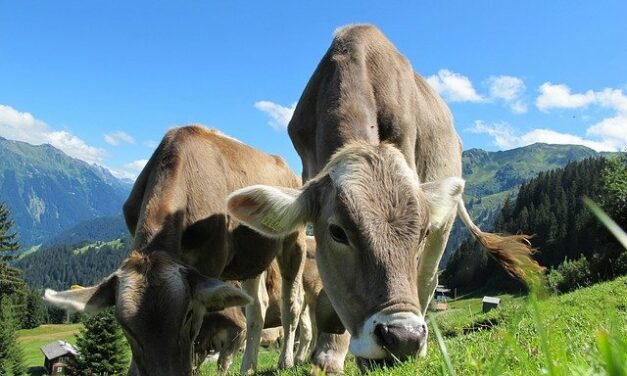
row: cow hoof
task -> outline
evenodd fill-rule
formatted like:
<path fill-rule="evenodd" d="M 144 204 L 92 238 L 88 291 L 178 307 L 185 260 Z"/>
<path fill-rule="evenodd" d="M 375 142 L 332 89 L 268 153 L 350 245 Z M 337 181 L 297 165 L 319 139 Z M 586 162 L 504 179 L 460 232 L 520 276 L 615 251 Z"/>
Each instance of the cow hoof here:
<path fill-rule="evenodd" d="M 317 375 L 322 374 L 343 374 L 343 358 L 339 359 L 332 353 L 318 353 L 313 356 L 311 360 L 315 369 L 311 372 L 317 371 L 319 373 L 312 373 Z M 325 373 L 321 373 L 322 370 Z"/>

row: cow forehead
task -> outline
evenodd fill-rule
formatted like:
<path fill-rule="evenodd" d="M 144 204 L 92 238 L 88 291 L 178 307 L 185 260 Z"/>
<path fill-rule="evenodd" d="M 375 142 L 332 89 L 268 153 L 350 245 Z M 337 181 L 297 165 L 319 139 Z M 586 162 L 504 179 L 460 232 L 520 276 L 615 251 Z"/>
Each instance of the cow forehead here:
<path fill-rule="evenodd" d="M 132 269 L 122 270 L 118 272 L 119 279 L 118 292 L 118 303 L 122 316 L 130 318 L 136 316 L 140 309 L 144 308 L 153 309 L 165 306 L 151 304 L 156 299 L 160 300 L 160 304 L 172 303 L 181 299 L 186 294 L 186 286 L 181 266 L 175 263 L 168 263 L 156 269 L 153 269 L 144 274 Z M 149 295 L 159 295 L 157 297 Z"/>
<path fill-rule="evenodd" d="M 374 245 L 392 245 L 397 246 L 408 241 L 414 241 L 426 227 L 428 220 L 427 208 L 422 201 L 417 174 L 410 169 L 401 153 L 391 146 L 387 145 L 377 146 L 359 145 L 349 153 L 337 155 L 341 159 L 333 161 L 333 166 L 328 172 L 336 192 L 336 200 L 343 208 L 359 228 L 360 232 Z"/>

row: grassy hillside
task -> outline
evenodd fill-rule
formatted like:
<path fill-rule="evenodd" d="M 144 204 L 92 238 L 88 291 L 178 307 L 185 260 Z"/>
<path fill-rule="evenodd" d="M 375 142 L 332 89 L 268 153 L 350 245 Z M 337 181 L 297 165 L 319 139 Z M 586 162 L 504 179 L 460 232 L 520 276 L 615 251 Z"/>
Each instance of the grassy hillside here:
<path fill-rule="evenodd" d="M 502 308 L 485 314 L 481 312 L 481 298 L 465 299 L 451 303 L 448 311 L 430 317 L 430 329 L 429 352 L 427 358 L 416 361 L 408 361 L 394 368 L 375 371 L 373 375 L 407 376 L 412 375 L 546 375 L 589 375 L 606 374 L 606 362 L 597 345 L 608 339 L 615 357 L 622 355 L 621 369 L 614 375 L 626 375 L 627 367 L 627 276 L 616 280 L 600 284 L 560 296 L 553 296 L 537 300 L 525 297 L 502 296 Z M 259 359 L 260 371 L 264 372 L 274 370 L 278 357 L 278 352 L 262 352 Z M 308 375 L 312 366 L 305 365 L 295 369 L 271 373 L 279 376 Z M 434 329 L 434 321 L 443 337 L 443 348 L 453 368 L 447 368 L 444 354 L 439 348 Z M 346 375 L 360 374 L 350 358 L 346 363 Z M 203 376 L 216 374 L 216 364 L 206 364 L 203 369 Z M 237 375 L 239 360 L 231 369 L 231 374 Z"/>
<path fill-rule="evenodd" d="M 598 344 L 608 340 L 615 357 L 623 356 L 621 366 L 622 372 L 614 375 L 625 375 L 627 368 L 627 276 L 611 281 L 566 294 L 538 299 L 505 295 L 501 296 L 502 308 L 481 314 L 481 298 L 466 298 L 449 303 L 449 310 L 430 316 L 430 328 L 429 353 L 426 358 L 416 361 L 408 361 L 393 368 L 377 370 L 373 375 L 391 375 L 395 376 L 451 374 L 462 375 L 577 375 L 606 374 L 607 364 Z M 60 338 L 73 343 L 80 324 L 66 325 L 46 325 L 36 329 L 19 331 L 19 342 L 24 350 L 28 367 L 39 367 L 43 359 L 38 347 Z M 259 373 L 282 376 L 307 375 L 311 370 L 311 365 L 304 365 L 292 370 L 274 371 L 279 353 L 275 351 L 261 351 L 259 361 Z M 346 363 L 346 375 L 360 374 L 350 356 Z M 216 363 L 204 364 L 202 375 L 216 375 Z M 439 347 L 434 328 L 434 322 L 442 336 L 442 351 Z M 241 355 L 232 367 L 230 374 L 237 375 Z M 446 367 L 444 352 L 450 360 L 452 372 Z"/>
<path fill-rule="evenodd" d="M 18 342 L 22 348 L 26 367 L 29 371 L 29 375 L 39 375 L 43 373 L 40 368 L 43 364 L 44 358 L 40 348 L 49 343 L 58 340 L 64 340 L 75 345 L 75 339 L 82 324 L 68 324 L 66 325 L 43 325 L 38 328 L 18 331 Z"/>
<path fill-rule="evenodd" d="M 566 166 L 570 162 L 604 155 L 586 147 L 577 145 L 554 145 L 537 143 L 531 145 L 506 151 L 490 152 L 479 149 L 472 149 L 464 151 L 462 156 L 463 168 L 463 176 L 466 181 L 464 196 L 466 206 L 473 219 L 480 227 L 489 229 L 493 226 L 497 211 L 501 208 L 504 201 L 508 195 L 515 197 L 521 184 L 542 172 Z M 442 259 L 441 265 L 445 265 L 450 255 L 468 235 L 467 231 L 458 219 L 451 233 L 446 251 Z"/>

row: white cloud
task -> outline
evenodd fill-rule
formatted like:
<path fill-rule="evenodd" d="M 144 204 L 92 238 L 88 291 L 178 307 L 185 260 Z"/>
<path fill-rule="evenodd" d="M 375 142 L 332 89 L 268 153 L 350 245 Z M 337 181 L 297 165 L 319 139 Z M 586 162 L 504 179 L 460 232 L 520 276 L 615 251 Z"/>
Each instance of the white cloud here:
<path fill-rule="evenodd" d="M 491 76 L 488 80 L 490 96 L 493 98 L 499 98 L 508 101 L 512 101 L 519 97 L 525 89 L 524 82 L 520 78 L 511 76 L 504 75 L 502 76 Z"/>
<path fill-rule="evenodd" d="M 122 143 L 135 144 L 135 142 L 134 138 L 127 133 L 123 131 L 116 131 L 116 132 L 105 134 L 104 137 L 105 142 L 113 146 L 116 146 Z"/>
<path fill-rule="evenodd" d="M 144 168 L 148 161 L 147 159 L 139 159 L 141 160 L 137 160 L 124 164 L 123 166 L 125 169 L 139 173 Z"/>
<path fill-rule="evenodd" d="M 487 82 L 489 87 L 490 99 L 498 99 L 504 101 L 511 109 L 514 114 L 522 114 L 527 112 L 527 104 L 520 97 L 526 88 L 524 82 L 520 78 L 512 76 L 503 75 L 501 76 L 493 76 L 489 78 Z"/>
<path fill-rule="evenodd" d="M 437 74 L 427 77 L 427 82 L 441 95 L 450 102 L 484 102 L 486 98 L 484 98 L 476 92 L 469 78 L 460 74 L 444 69 L 440 69 Z"/>
<path fill-rule="evenodd" d="M 587 106 L 595 101 L 596 97 L 594 92 L 590 90 L 582 94 L 581 93 L 573 94 L 568 86 L 560 84 L 555 85 L 549 82 L 546 82 L 540 86 L 539 91 L 541 93 L 536 100 L 536 107 L 542 111 L 547 111 L 553 108 L 577 108 Z"/>
<path fill-rule="evenodd" d="M 151 139 L 149 140 L 144 141 L 144 146 L 145 146 L 152 149 L 156 148 L 159 144 L 157 141 Z"/>
<path fill-rule="evenodd" d="M 466 130 L 473 133 L 488 134 L 494 138 L 494 143 L 501 149 L 505 150 L 528 145 L 535 143 L 581 145 L 585 146 L 597 151 L 615 151 L 619 150 L 616 146 L 610 142 L 589 140 L 579 136 L 555 131 L 548 129 L 535 129 L 527 133 L 521 134 L 514 129 L 508 124 L 504 122 L 489 125 L 478 119 L 472 128 Z"/>
<path fill-rule="evenodd" d="M 487 134 L 494 138 L 494 143 L 501 149 L 510 149 L 518 146 L 516 132 L 510 125 L 505 122 L 501 122 L 490 125 L 480 120 L 476 120 L 473 127 L 465 130 L 472 133 Z"/>
<path fill-rule="evenodd" d="M 147 159 L 139 159 L 141 160 L 136 160 L 125 164 L 118 168 L 114 169 L 110 169 L 113 175 L 119 178 L 129 179 L 134 180 L 137 176 L 142 170 L 144 168 L 148 161 Z"/>
<path fill-rule="evenodd" d="M 267 113 L 270 117 L 268 124 L 276 130 L 282 130 L 286 129 L 296 107 L 296 103 L 292 104 L 289 108 L 269 101 L 259 101 L 254 104 L 255 108 L 262 111 Z"/>
<path fill-rule="evenodd" d="M 627 115 L 620 115 L 613 117 L 604 119 L 598 123 L 588 128 L 586 134 L 590 136 L 596 136 L 602 139 L 604 143 L 613 146 L 614 150 L 623 150 L 627 145 Z"/>
<path fill-rule="evenodd" d="M 593 105 L 608 109 L 614 112 L 613 116 L 608 117 L 589 127 L 586 131 L 586 135 L 600 139 L 600 142 L 614 150 L 621 150 L 627 146 L 627 98 L 622 89 L 617 89 L 607 88 L 600 91 L 589 90 L 584 93 L 572 93 L 569 87 L 561 84 L 555 85 L 547 82 L 540 86 L 539 90 L 541 94 L 536 100 L 536 104 L 539 109 L 543 111 L 547 111 L 551 109 L 584 107 Z"/>
<path fill-rule="evenodd" d="M 521 146 L 528 145 L 539 142 L 543 143 L 558 144 L 581 145 L 585 146 L 597 151 L 616 151 L 617 149 L 610 144 L 603 142 L 599 142 L 583 138 L 579 136 L 565 133 L 561 133 L 550 129 L 536 129 L 521 136 Z"/>
<path fill-rule="evenodd" d="M 49 144 L 61 150 L 72 157 L 80 159 L 89 163 L 102 163 L 106 153 L 103 149 L 96 147 L 87 145 L 82 139 L 66 131 L 54 131 L 44 122 L 35 118 L 34 116 L 26 112 L 21 112 L 7 105 L 0 105 L 0 136 L 37 145 L 44 144 Z"/>
<path fill-rule="evenodd" d="M 510 107 L 514 113 L 518 114 L 522 114 L 527 112 L 528 110 L 527 104 L 525 102 L 521 101 L 516 101 L 512 103 L 510 103 Z"/>

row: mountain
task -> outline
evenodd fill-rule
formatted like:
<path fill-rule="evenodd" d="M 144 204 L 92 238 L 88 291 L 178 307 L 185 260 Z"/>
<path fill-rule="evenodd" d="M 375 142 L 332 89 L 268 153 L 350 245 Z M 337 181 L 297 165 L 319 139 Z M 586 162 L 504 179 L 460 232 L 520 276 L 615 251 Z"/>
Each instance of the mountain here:
<path fill-rule="evenodd" d="M 101 217 L 120 216 L 123 203 L 130 192 L 131 184 L 116 178 L 107 170 L 68 156 L 61 151 L 48 144 L 37 146 L 22 142 L 8 140 L 0 137 L 0 200 L 4 201 L 11 211 L 22 247 L 46 242 L 65 231 L 82 222 Z"/>
<path fill-rule="evenodd" d="M 79 246 L 57 245 L 44 247 L 16 261 L 12 262 L 12 266 L 22 270 L 26 281 L 30 288 L 35 289 L 49 288 L 58 289 L 66 289 L 75 284 L 86 286 L 96 283 L 114 271 L 128 254 L 130 247 L 130 238 L 126 235 L 124 238 L 111 240 L 106 242 L 98 241 Z"/>
<path fill-rule="evenodd" d="M 492 229 L 497 214 L 507 196 L 515 197 L 522 183 L 537 176 L 541 172 L 566 166 L 571 161 L 578 161 L 591 157 L 601 156 L 609 153 L 599 153 L 587 147 L 578 145 L 558 145 L 537 143 L 531 145 L 505 151 L 491 152 L 480 149 L 471 149 L 464 151 L 462 156 L 463 166 L 463 176 L 466 181 L 464 196 L 466 206 L 475 222 L 484 229 Z M 448 245 L 440 265 L 444 265 L 452 251 L 456 249 L 469 234 L 463 225 L 457 220 L 451 234 Z"/>
<path fill-rule="evenodd" d="M 117 239 L 130 237 L 125 221 L 122 215 L 107 217 L 100 217 L 81 222 L 71 228 L 60 233 L 50 240 L 45 242 L 42 246 L 46 247 L 58 245 L 78 245 L 83 243 L 104 242 L 109 241 L 113 239 Z"/>

